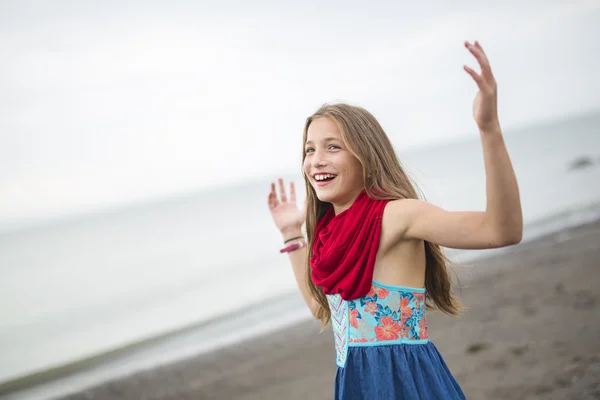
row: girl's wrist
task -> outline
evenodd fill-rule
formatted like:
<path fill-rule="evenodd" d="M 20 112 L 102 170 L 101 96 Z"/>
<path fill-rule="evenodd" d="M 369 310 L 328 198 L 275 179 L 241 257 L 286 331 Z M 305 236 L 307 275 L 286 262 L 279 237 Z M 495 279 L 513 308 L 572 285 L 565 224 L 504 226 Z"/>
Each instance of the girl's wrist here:
<path fill-rule="evenodd" d="M 295 228 L 290 228 L 282 230 L 281 231 L 281 232 L 284 242 L 288 241 L 294 238 L 300 238 L 298 237 L 304 238 L 304 236 L 302 232 L 300 227 L 293 227 Z"/>
<path fill-rule="evenodd" d="M 299 236 L 294 236 L 287 239 L 284 236 L 284 244 L 286 245 L 292 242 L 300 240 L 305 241 L 305 239 L 304 235 L 297 235 Z"/>
<path fill-rule="evenodd" d="M 480 134 L 485 135 L 500 135 L 501 137 L 501 130 L 499 122 L 497 122 L 488 125 L 482 128 L 480 126 Z"/>
<path fill-rule="evenodd" d="M 292 227 L 294 228 L 285 229 L 281 231 L 283 238 L 284 248 L 279 251 L 282 253 L 289 253 L 304 247 L 307 245 L 305 237 L 301 230 L 301 227 Z"/>

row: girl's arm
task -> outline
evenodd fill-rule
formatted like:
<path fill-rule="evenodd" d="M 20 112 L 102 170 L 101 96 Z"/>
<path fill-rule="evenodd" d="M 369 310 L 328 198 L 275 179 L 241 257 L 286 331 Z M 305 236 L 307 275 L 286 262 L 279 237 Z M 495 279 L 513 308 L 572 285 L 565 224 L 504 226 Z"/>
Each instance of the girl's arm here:
<path fill-rule="evenodd" d="M 450 248 L 479 249 L 501 247 L 519 243 L 522 237 L 523 225 L 519 193 L 516 179 L 500 130 L 493 132 L 482 132 L 482 141 L 485 159 L 487 204 L 485 212 L 450 212 L 424 201 L 411 199 L 391 201 L 386 207 L 384 215 L 384 223 L 389 220 L 390 229 L 396 237 L 407 239 L 421 239 Z"/>
<path fill-rule="evenodd" d="M 473 45 L 465 42 L 466 46 L 477 59 L 482 69 L 481 76 L 465 65 L 465 70 L 472 76 L 480 89 L 476 96 L 473 108 L 474 117 L 479 128 L 483 148 L 486 176 L 486 187 L 487 203 L 485 212 L 449 212 L 424 201 L 409 199 L 390 201 L 385 210 L 383 223 L 388 232 L 398 239 L 420 239 L 452 248 L 477 249 L 499 247 L 515 244 L 521 241 L 523 228 L 522 212 L 517 181 L 502 135 L 497 115 L 497 94 L 496 83 L 486 56 L 478 42 Z"/>
<path fill-rule="evenodd" d="M 278 198 L 275 183 L 271 183 L 271 190 L 268 196 L 268 203 L 271 214 L 277 227 L 280 231 L 283 237 L 284 242 L 289 239 L 300 238 L 289 242 L 286 245 L 292 244 L 299 241 L 305 241 L 301 228 L 304 222 L 304 211 L 298 209 L 296 202 L 295 186 L 293 182 L 290 182 L 290 195 L 289 200 L 286 192 L 284 183 L 282 178 L 278 179 L 280 194 Z M 312 297 L 307 284 L 307 277 L 306 264 L 308 255 L 307 246 L 288 252 L 289 257 L 297 283 L 304 299 L 312 314 L 315 316 L 318 309 L 318 302 Z"/>
<path fill-rule="evenodd" d="M 316 317 L 316 313 L 318 308 L 318 303 L 312 296 L 307 285 L 307 274 L 306 265 L 308 253 L 307 246 L 302 247 L 302 248 L 289 252 L 289 257 L 295 277 L 296 281 L 304 299 L 312 314 Z M 288 231 L 282 231 L 284 241 L 291 238 L 303 236 L 300 228 L 296 228 Z M 288 243 L 294 243 L 294 241 Z"/>

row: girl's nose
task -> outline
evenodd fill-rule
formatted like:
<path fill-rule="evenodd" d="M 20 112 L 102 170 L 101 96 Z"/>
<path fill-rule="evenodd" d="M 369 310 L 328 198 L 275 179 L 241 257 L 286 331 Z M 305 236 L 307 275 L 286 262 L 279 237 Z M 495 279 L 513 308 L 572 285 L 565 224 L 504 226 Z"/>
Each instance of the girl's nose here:
<path fill-rule="evenodd" d="M 315 152 L 312 158 L 312 163 L 313 167 L 321 166 L 324 165 L 324 161 L 322 155 L 321 157 L 321 153 Z"/>

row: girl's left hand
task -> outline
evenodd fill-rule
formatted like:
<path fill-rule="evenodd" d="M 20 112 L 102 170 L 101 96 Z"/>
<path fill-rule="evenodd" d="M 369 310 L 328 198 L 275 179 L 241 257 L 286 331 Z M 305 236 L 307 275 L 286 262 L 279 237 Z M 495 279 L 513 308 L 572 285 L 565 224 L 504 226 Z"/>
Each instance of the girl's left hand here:
<path fill-rule="evenodd" d="M 474 70 L 465 65 L 464 68 L 466 72 L 470 74 L 477 84 L 479 89 L 473 104 L 473 116 L 481 132 L 492 132 L 500 129 L 497 111 L 497 85 L 488 60 L 480 44 L 476 41 L 472 44 L 465 40 L 465 47 L 476 57 L 481 69 L 481 74 L 476 73 Z"/>

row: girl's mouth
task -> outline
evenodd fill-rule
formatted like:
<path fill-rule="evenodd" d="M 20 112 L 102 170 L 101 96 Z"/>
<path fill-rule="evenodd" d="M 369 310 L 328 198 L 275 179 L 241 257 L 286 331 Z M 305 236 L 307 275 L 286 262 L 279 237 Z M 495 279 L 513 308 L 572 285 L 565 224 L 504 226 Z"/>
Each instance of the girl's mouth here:
<path fill-rule="evenodd" d="M 318 181 L 319 180 L 315 180 L 317 186 L 321 187 L 325 186 L 329 184 L 337 178 L 338 177 L 334 177 L 329 179 Z"/>

